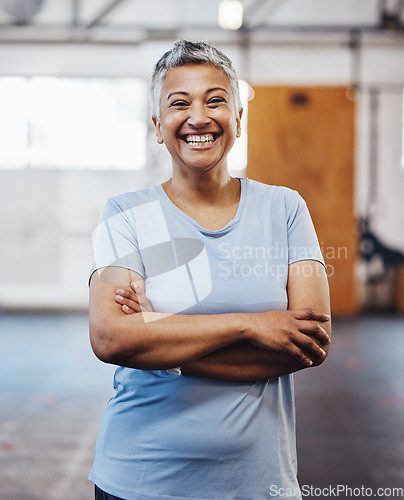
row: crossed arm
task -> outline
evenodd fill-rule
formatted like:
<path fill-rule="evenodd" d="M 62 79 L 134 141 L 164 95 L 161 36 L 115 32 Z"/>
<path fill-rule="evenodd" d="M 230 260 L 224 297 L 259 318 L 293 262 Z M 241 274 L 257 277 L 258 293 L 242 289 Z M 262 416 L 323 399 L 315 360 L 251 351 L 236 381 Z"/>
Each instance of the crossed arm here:
<path fill-rule="evenodd" d="M 288 374 L 309 366 L 322 364 L 328 352 L 330 332 L 329 301 L 327 280 L 323 266 L 315 261 L 302 261 L 289 266 L 288 287 L 289 310 L 285 311 L 270 311 L 262 313 L 250 313 L 207 315 L 169 315 L 153 312 L 143 289 L 144 285 L 140 275 L 121 268 L 105 268 L 93 274 L 90 286 L 90 337 L 94 352 L 103 361 L 133 368 L 148 369 L 163 369 L 181 366 L 183 374 L 201 376 L 233 381 L 250 382 Z M 130 287 L 132 282 L 137 283 L 137 287 Z M 311 272 L 307 272 L 309 265 Z"/>

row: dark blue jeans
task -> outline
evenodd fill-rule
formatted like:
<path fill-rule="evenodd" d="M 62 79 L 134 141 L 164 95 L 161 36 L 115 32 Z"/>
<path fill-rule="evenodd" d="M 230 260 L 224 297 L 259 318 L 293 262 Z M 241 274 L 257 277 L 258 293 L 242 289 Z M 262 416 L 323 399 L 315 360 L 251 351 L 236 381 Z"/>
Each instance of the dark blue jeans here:
<path fill-rule="evenodd" d="M 117 497 L 104 492 L 95 485 L 95 500 L 124 500 Z"/>

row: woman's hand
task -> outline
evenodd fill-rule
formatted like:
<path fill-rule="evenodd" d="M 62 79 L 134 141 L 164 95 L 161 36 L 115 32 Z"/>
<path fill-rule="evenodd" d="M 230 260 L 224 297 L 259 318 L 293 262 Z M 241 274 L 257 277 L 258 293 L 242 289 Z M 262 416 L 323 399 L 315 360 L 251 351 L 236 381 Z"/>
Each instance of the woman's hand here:
<path fill-rule="evenodd" d="M 151 304 L 145 293 L 143 284 L 133 282 L 130 284 L 131 290 L 117 289 L 116 292 L 115 300 L 121 307 L 122 311 L 126 314 L 130 314 L 142 312 L 154 312 Z"/>
<path fill-rule="evenodd" d="M 306 309 L 277 311 L 272 311 L 250 314 L 248 329 L 248 341 L 255 346 L 261 348 L 279 352 L 285 352 L 305 365 L 310 367 L 314 364 L 320 364 L 326 357 L 326 352 L 322 347 L 327 346 L 330 342 L 330 337 L 320 323 L 325 323 L 330 321 L 330 316 L 324 313 L 307 308 Z"/>

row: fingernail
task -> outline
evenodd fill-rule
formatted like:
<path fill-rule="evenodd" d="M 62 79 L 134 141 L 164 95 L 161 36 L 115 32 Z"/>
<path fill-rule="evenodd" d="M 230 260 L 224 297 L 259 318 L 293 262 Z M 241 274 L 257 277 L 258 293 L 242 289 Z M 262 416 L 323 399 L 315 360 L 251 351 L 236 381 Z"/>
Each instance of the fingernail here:
<path fill-rule="evenodd" d="M 115 298 L 116 300 L 121 301 L 122 299 L 122 297 L 120 295 L 116 295 Z"/>
<path fill-rule="evenodd" d="M 308 364 L 308 366 L 312 366 L 313 365 L 313 361 L 310 360 Z"/>
<path fill-rule="evenodd" d="M 330 320 L 331 318 L 331 316 L 327 314 L 325 314 L 325 318 L 326 316 L 327 320 Z"/>
<path fill-rule="evenodd" d="M 117 289 L 116 292 L 118 294 L 123 294 L 124 292 L 124 290 L 122 289 Z"/>
<path fill-rule="evenodd" d="M 132 282 L 131 285 L 132 286 L 137 289 L 138 288 L 140 287 L 134 282 Z"/>

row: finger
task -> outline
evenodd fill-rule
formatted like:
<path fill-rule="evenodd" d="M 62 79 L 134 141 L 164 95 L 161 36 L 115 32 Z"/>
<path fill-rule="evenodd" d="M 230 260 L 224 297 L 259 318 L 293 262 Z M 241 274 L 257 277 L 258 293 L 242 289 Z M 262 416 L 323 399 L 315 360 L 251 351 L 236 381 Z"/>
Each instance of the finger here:
<path fill-rule="evenodd" d="M 328 334 L 322 326 L 318 323 L 314 321 L 306 321 L 302 320 L 298 322 L 297 327 L 300 332 L 304 334 L 310 335 L 314 335 L 323 345 L 328 345 L 330 342 L 330 338 Z"/>
<path fill-rule="evenodd" d="M 302 339 L 295 339 L 294 342 L 301 349 L 306 353 L 308 353 L 310 357 L 314 355 L 317 360 L 325 359 L 327 355 L 325 350 L 320 347 L 317 343 L 305 335 Z"/>
<path fill-rule="evenodd" d="M 144 295 L 145 293 L 143 288 L 140 284 L 135 282 L 131 282 L 130 285 L 133 291 L 138 295 Z"/>
<path fill-rule="evenodd" d="M 131 290 L 117 289 L 116 292 L 116 294 L 133 301 L 136 302 L 138 302 L 138 296 L 135 292 Z"/>
<path fill-rule="evenodd" d="M 311 366 L 313 365 L 313 361 L 305 354 L 302 351 L 296 344 L 291 344 L 291 346 L 287 349 L 287 353 L 294 358 L 306 366 Z"/>
<path fill-rule="evenodd" d="M 301 309 L 291 310 L 290 312 L 293 317 L 300 320 L 314 320 L 324 322 L 328 321 L 332 318 L 327 314 L 321 311 L 316 311 L 310 308 L 303 308 L 305 309 Z"/>
<path fill-rule="evenodd" d="M 139 303 L 127 298 L 120 296 L 122 295 L 117 295 L 115 296 L 115 300 L 120 306 L 125 306 L 131 309 L 135 312 L 139 312 L 141 311 L 141 307 Z"/>
<path fill-rule="evenodd" d="M 124 313 L 128 315 L 134 314 L 136 312 L 130 308 L 126 305 L 123 305 L 121 308 Z"/>
<path fill-rule="evenodd" d="M 141 289 L 137 288 L 139 294 L 131 290 L 129 291 L 121 289 L 117 289 L 116 292 L 117 295 L 116 300 L 119 303 L 125 303 L 125 301 L 118 298 L 119 296 L 130 301 L 126 302 L 130 307 L 134 307 L 135 312 L 145 311 L 149 311 L 149 312 L 153 311 L 151 304 L 147 297 Z M 140 310 L 137 306 L 133 306 L 132 302 L 140 305 Z"/>
<path fill-rule="evenodd" d="M 146 311 L 151 312 L 153 311 L 153 308 L 142 286 L 135 282 L 131 282 L 131 288 L 136 291 L 135 292 L 137 296 L 138 303 L 140 304 L 142 311 Z"/>

